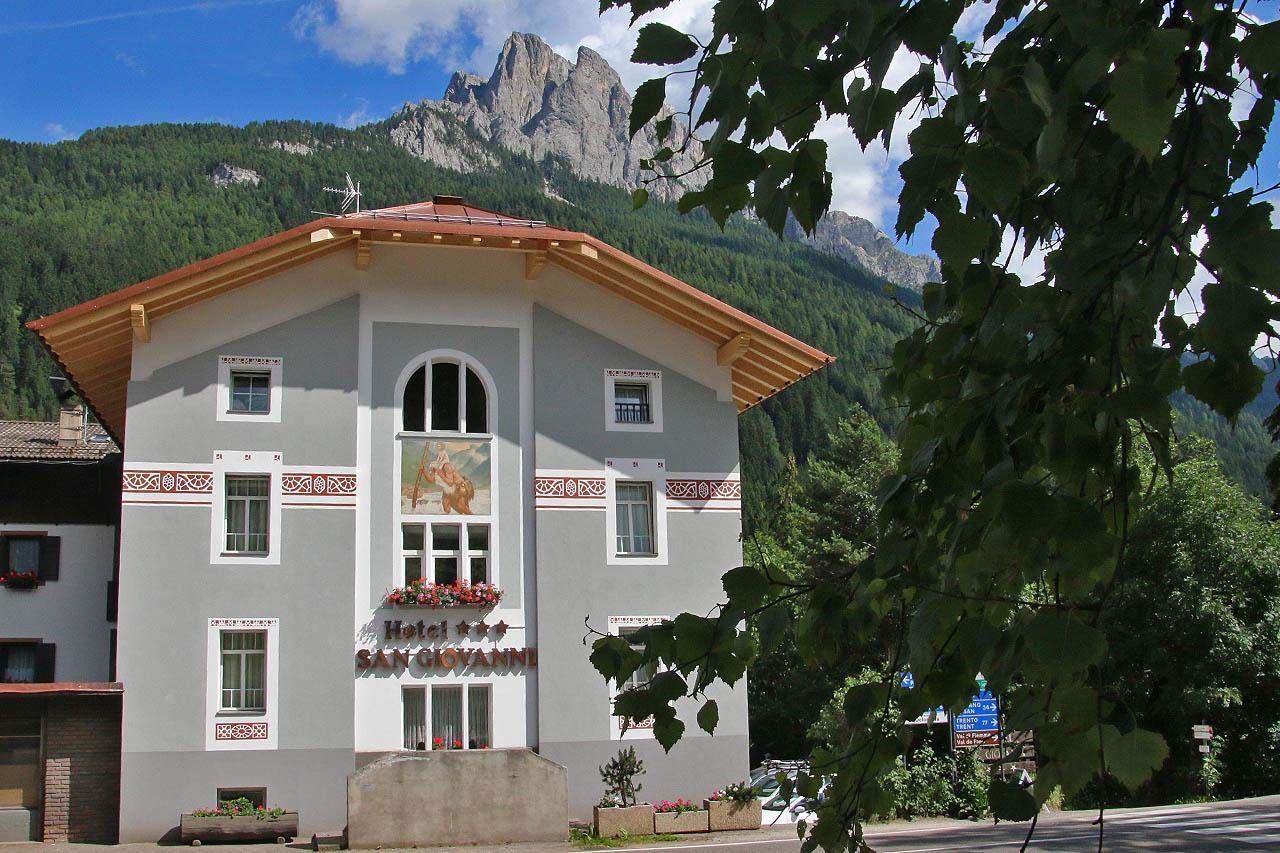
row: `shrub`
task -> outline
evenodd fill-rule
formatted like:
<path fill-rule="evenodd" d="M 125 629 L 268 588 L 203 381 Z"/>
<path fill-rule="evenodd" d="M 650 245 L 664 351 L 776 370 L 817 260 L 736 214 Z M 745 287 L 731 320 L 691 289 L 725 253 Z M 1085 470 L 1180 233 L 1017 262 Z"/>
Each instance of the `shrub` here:
<path fill-rule="evenodd" d="M 736 802 L 749 802 L 757 798 L 758 790 L 745 781 L 727 785 L 723 791 L 715 790 L 708 799 L 714 801 L 726 800 Z"/>
<path fill-rule="evenodd" d="M 635 782 L 636 777 L 645 773 L 642 760 L 638 758 L 633 747 L 629 747 L 625 750 L 619 750 L 618 754 L 605 765 L 599 768 L 600 775 L 606 786 L 605 799 L 612 799 L 621 806 L 636 805 L 636 796 L 642 786 Z"/>
<path fill-rule="evenodd" d="M 890 819 L 944 816 L 966 819 L 978 819 L 989 814 L 987 794 L 990 778 L 990 772 L 974 750 L 965 750 L 957 755 L 938 754 L 928 743 L 920 745 L 908 758 L 899 757 L 895 766 L 887 775 L 884 786 L 891 796 L 892 805 L 888 813 L 879 816 Z"/>

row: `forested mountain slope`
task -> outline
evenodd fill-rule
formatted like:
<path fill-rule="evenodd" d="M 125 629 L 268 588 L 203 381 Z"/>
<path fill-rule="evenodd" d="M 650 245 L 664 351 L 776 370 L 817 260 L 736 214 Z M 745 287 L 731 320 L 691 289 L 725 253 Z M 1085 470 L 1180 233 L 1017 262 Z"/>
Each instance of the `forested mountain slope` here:
<path fill-rule="evenodd" d="M 879 395 L 879 374 L 894 341 L 911 326 L 912 317 L 884 293 L 887 283 L 844 261 L 794 241 L 782 241 L 753 222 L 735 219 L 723 233 L 703 215 L 679 216 L 671 205 L 653 204 L 633 212 L 627 191 L 580 178 L 565 161 L 550 156 L 539 162 L 501 148 L 460 125 L 449 131 L 473 150 L 485 150 L 492 166 L 464 174 L 415 158 L 389 139 L 395 118 L 355 130 L 301 122 L 270 122 L 239 128 L 216 125 L 155 125 L 102 129 L 54 146 L 0 141 L 0 190 L 7 201 L 0 213 L 0 418 L 50 418 L 56 410 L 56 369 L 23 322 L 300 223 L 335 202 L 319 188 L 340 182 L 344 171 L 361 180 L 367 208 L 431 198 L 436 193 L 463 195 L 473 203 L 589 232 L 838 357 L 837 362 L 745 416 L 741 423 L 744 463 L 753 507 L 763 507 L 760 489 L 777 478 L 789 453 L 803 461 L 854 401 L 864 404 L 886 426 L 894 420 Z M 1257 415 L 1245 413 L 1234 433 L 1184 400 L 1185 426 L 1217 439 L 1228 470 L 1258 494 L 1265 489 L 1260 474 L 1271 454 Z M 898 290 L 898 298 L 911 303 L 915 295 Z"/>

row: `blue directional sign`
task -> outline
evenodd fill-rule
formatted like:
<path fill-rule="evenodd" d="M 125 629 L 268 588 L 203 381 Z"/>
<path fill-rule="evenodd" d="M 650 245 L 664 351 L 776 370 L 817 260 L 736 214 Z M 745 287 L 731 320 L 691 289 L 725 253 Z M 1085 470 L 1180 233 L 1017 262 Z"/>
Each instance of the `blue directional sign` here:
<path fill-rule="evenodd" d="M 954 741 L 956 747 L 969 746 L 983 746 L 998 742 L 1000 729 L 999 712 L 999 700 L 983 687 L 961 714 L 956 715 L 951 719 Z"/>

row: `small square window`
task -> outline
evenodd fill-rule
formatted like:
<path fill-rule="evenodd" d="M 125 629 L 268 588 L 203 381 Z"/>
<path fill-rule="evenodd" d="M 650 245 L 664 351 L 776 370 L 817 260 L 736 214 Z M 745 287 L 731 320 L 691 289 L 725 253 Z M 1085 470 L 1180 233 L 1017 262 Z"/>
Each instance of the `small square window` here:
<path fill-rule="evenodd" d="M 641 383 L 620 383 L 615 383 L 614 394 L 614 415 L 616 423 L 629 424 L 647 424 L 652 423 L 649 394 L 649 385 Z"/>
<path fill-rule="evenodd" d="M 8 549 L 8 571 L 14 573 L 38 573 L 40 568 L 40 537 L 5 537 L 4 541 Z"/>
<path fill-rule="evenodd" d="M 266 808 L 266 787 L 256 788 L 217 788 L 217 803 L 242 799 L 247 799 L 254 808 Z"/>
<path fill-rule="evenodd" d="M 268 414 L 270 410 L 270 374 L 265 372 L 249 371 L 231 371 L 230 412 L 238 414 Z"/>

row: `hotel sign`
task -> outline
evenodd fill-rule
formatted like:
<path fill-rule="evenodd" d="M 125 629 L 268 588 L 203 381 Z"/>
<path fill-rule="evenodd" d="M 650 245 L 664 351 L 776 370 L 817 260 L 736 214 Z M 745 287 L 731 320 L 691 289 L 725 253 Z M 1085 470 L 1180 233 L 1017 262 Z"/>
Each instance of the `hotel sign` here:
<path fill-rule="evenodd" d="M 356 667 L 361 670 L 384 668 L 392 669 L 409 668 L 412 663 L 422 668 L 448 670 L 479 666 L 526 666 L 532 668 L 537 666 L 537 649 L 533 647 L 482 648 L 447 645 L 441 648 L 389 649 L 362 648 L 356 651 Z M 464 637 L 476 639 L 485 639 L 491 631 L 499 638 L 505 635 L 509 627 L 504 621 L 491 626 L 484 622 L 470 623 L 464 620 L 451 625 L 446 618 L 437 622 L 390 620 L 384 621 L 384 641 L 391 642 L 415 640 L 432 641 L 449 639 L 451 628 L 455 638 Z"/>

